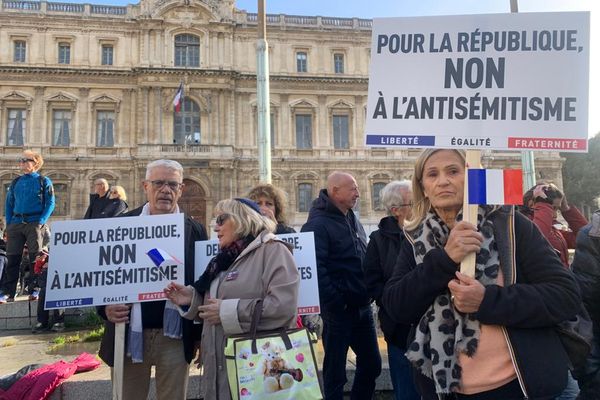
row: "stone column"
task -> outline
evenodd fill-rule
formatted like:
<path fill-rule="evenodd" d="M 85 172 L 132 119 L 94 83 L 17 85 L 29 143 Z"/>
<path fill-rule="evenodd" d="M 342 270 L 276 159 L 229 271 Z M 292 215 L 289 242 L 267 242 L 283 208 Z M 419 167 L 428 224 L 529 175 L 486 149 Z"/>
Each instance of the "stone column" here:
<path fill-rule="evenodd" d="M 78 108 L 72 112 L 78 117 L 74 118 L 72 122 L 77 124 L 77 127 L 73 127 L 74 136 L 71 140 L 71 146 L 76 147 L 93 147 L 95 144 L 95 132 L 91 132 L 92 126 L 93 126 L 92 119 L 95 117 L 90 109 L 89 100 L 89 95 L 90 89 L 83 87 L 79 89 L 79 103 L 74 106 Z"/>

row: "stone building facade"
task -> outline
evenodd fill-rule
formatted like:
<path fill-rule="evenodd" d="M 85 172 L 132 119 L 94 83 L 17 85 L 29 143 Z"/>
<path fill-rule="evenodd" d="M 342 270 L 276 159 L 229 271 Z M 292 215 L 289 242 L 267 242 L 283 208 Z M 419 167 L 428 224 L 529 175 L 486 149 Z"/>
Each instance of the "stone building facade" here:
<path fill-rule="evenodd" d="M 173 158 L 185 167 L 186 189 L 180 205 L 202 223 L 210 225 L 214 205 L 219 199 L 242 195 L 258 182 L 256 88 L 256 47 L 257 15 L 237 9 L 233 0 L 145 0 L 126 7 L 24 0 L 0 0 L 0 196 L 4 200 L 7 187 L 18 172 L 16 159 L 25 147 L 42 152 L 46 161 L 42 172 L 54 181 L 58 204 L 52 220 L 81 218 L 85 211 L 94 178 L 103 177 L 126 188 L 131 208 L 143 204 L 142 182 L 146 163 L 157 158 Z M 371 34 L 371 19 L 281 15 L 267 15 L 270 68 L 271 123 L 273 183 L 287 192 L 289 222 L 298 228 L 306 219 L 308 207 L 332 170 L 345 170 L 355 175 L 361 190 L 359 212 L 364 225 L 373 230 L 384 213 L 380 208 L 378 192 L 389 180 L 409 178 L 417 150 L 365 148 L 364 136 Z M 561 160 L 555 154 L 537 154 L 537 165 L 547 178 L 559 183 Z M 518 153 L 486 153 L 485 163 L 499 167 L 518 166 Z M 180 112 L 174 110 L 173 99 L 181 83 L 185 97 Z"/>

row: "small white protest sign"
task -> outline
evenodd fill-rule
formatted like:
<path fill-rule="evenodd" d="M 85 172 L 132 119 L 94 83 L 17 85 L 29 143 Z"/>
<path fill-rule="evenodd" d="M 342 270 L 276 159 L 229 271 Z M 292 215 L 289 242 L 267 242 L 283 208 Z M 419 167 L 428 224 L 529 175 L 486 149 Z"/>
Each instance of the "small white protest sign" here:
<path fill-rule="evenodd" d="M 298 304 L 298 315 L 320 314 L 320 305 L 316 264 L 316 259 L 314 243 L 314 236 L 312 232 L 299 233 L 281 234 L 276 236 L 290 244 L 293 248 L 293 254 L 300 277 L 300 282 Z M 195 276 L 197 280 L 200 277 L 206 268 L 209 262 L 218 253 L 218 241 L 216 239 L 205 241 L 197 241 L 195 249 Z"/>
<path fill-rule="evenodd" d="M 45 308 L 50 309 L 140 302 L 164 299 L 163 289 L 172 281 L 184 283 L 184 213 L 162 215 L 84 220 L 58 221 L 53 223 L 51 229 L 52 235 L 50 249 Z"/>

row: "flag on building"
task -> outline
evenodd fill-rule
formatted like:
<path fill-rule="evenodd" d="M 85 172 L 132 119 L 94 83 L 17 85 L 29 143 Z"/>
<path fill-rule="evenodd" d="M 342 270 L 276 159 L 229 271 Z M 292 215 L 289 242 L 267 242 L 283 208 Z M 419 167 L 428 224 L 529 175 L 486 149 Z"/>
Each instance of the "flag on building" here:
<path fill-rule="evenodd" d="M 184 93 L 183 82 L 181 82 L 176 92 L 175 96 L 173 100 L 173 106 L 175 107 L 175 111 L 178 112 L 180 111 L 184 96 Z"/>
<path fill-rule="evenodd" d="M 522 170 L 518 169 L 508 169 L 504 170 L 496 169 L 468 169 L 468 204 L 475 204 L 504 205 L 518 205 L 522 204 L 523 198 L 523 191 Z"/>
<path fill-rule="evenodd" d="M 147 252 L 147 254 L 149 257 L 157 267 L 161 266 L 170 265 L 182 265 L 183 263 L 173 256 L 170 255 L 165 251 L 159 248 L 154 248 Z"/>

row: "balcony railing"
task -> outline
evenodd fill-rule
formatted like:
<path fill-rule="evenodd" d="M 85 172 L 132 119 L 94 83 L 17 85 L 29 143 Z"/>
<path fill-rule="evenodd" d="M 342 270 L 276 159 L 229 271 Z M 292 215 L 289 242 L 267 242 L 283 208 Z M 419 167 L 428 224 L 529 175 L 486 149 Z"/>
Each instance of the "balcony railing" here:
<path fill-rule="evenodd" d="M 50 2 L 43 0 L 38 1 L 32 0 L 0 0 L 0 12 L 4 10 L 17 10 L 25 12 L 50 13 L 63 13 L 87 15 L 97 15 L 123 17 L 125 16 L 133 18 L 139 15 L 139 5 L 122 6 L 118 6 L 91 4 L 81 4 L 58 2 Z M 372 20 L 368 19 L 312 16 L 273 14 L 266 14 L 266 21 L 268 25 L 319 27 L 330 28 L 369 30 L 372 28 Z M 240 23 L 256 24 L 259 16 L 255 13 L 242 12 L 236 12 L 235 20 Z"/>

